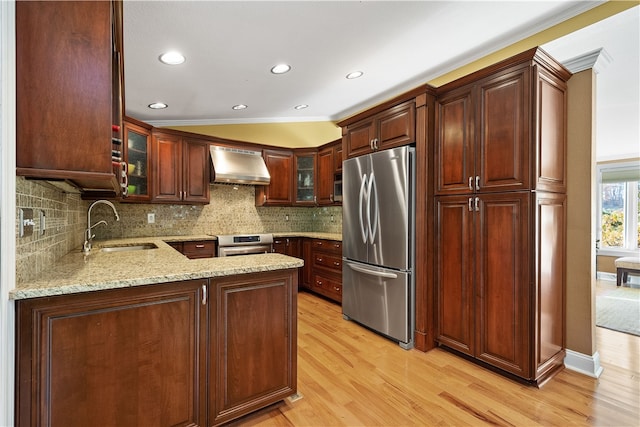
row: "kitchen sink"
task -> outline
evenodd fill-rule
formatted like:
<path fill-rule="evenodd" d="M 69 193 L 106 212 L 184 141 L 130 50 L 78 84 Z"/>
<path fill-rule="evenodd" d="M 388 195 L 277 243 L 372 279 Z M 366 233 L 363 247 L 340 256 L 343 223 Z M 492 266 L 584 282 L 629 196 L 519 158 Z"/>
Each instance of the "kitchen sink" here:
<path fill-rule="evenodd" d="M 124 245 L 105 246 L 100 249 L 101 252 L 113 252 L 134 251 L 141 250 L 156 249 L 158 246 L 153 243 L 144 243 L 135 245 L 130 245 L 122 244 Z"/>

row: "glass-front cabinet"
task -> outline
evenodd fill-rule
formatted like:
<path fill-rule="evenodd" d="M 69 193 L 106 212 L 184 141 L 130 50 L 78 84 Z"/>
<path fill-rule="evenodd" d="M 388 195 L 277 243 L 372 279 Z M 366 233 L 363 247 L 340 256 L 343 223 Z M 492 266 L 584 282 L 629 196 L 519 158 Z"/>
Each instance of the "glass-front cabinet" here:
<path fill-rule="evenodd" d="M 142 126 L 132 123 L 129 121 L 125 121 L 124 126 L 124 133 L 126 152 L 125 161 L 126 159 L 128 170 L 128 193 L 124 200 L 127 201 L 149 201 L 151 192 L 149 186 L 150 181 L 149 176 L 150 154 L 150 130 Z"/>
<path fill-rule="evenodd" d="M 296 195 L 295 200 L 295 205 L 316 205 L 316 193 L 315 189 L 316 175 L 316 152 L 311 152 L 299 151 L 295 153 L 295 191 Z"/>

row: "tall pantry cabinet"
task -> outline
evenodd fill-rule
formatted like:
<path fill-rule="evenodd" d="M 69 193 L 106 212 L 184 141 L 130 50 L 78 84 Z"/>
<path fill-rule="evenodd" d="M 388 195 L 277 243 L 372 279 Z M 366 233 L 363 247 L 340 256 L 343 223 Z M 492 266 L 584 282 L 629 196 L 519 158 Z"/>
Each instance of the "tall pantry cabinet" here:
<path fill-rule="evenodd" d="M 435 278 L 437 290 L 437 342 L 485 364 L 538 385 L 562 368 L 565 351 L 564 320 L 566 211 L 566 82 L 571 74 L 540 49 L 533 49 L 439 88 L 436 106 L 436 135 L 434 147 L 435 177 Z"/>

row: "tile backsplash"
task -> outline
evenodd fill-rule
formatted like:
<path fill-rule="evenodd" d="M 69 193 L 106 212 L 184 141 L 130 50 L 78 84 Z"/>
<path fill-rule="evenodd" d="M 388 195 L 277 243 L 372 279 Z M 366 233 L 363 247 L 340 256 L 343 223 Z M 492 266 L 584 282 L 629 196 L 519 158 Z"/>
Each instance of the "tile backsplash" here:
<path fill-rule="evenodd" d="M 166 205 L 162 204 L 114 203 L 121 219 L 117 222 L 111 209 L 103 205 L 98 205 L 92 209 L 92 224 L 104 219 L 108 225 L 99 225 L 93 229 L 96 240 L 116 238 L 175 235 L 221 234 L 288 231 L 342 233 L 342 207 L 255 207 L 255 187 L 249 186 L 211 185 L 210 205 Z M 37 276 L 62 256 L 72 250 L 80 250 L 84 237 L 87 210 L 91 202 L 82 200 L 79 194 L 65 193 L 50 186 L 46 182 L 30 181 L 18 176 L 16 187 L 17 208 L 34 208 L 36 223 L 33 236 L 20 238 L 18 234 L 18 215 L 16 211 L 16 271 L 17 283 L 23 283 Z M 37 211 L 44 210 L 46 217 L 46 229 L 44 235 L 40 235 L 40 226 Z M 155 213 L 155 223 L 147 224 L 147 213 Z"/>

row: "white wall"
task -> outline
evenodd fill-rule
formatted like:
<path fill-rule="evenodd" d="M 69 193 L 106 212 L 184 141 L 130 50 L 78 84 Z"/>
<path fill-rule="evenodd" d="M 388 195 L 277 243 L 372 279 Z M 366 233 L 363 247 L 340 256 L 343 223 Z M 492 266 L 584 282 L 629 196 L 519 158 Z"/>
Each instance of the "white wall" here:
<path fill-rule="evenodd" d="M 8 299 L 8 293 L 15 285 L 15 122 L 15 0 L 1 0 L 0 5 L 0 426 L 12 426 L 14 422 L 14 303 Z"/>

